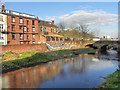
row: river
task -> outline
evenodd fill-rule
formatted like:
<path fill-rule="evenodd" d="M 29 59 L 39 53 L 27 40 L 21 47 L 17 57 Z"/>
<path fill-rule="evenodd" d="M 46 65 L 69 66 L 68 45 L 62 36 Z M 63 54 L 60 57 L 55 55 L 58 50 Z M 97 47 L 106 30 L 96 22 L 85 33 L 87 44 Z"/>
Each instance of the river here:
<path fill-rule="evenodd" d="M 2 87 L 5 88 L 91 88 L 96 87 L 105 81 L 105 77 L 119 69 L 120 63 L 119 61 L 110 59 L 103 58 L 98 58 L 98 55 L 79 55 L 78 57 L 67 59 L 58 60 L 35 66 L 34 67 L 24 68 L 14 71 L 6 73 L 2 75 Z M 108 57 L 109 55 L 111 56 L 116 53 L 114 53 L 112 55 L 110 51 Z"/>

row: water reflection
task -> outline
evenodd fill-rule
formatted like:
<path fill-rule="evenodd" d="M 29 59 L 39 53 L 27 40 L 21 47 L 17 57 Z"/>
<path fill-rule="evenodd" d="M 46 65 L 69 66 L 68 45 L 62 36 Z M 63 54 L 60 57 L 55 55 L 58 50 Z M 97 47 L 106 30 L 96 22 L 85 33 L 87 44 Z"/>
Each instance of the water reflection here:
<path fill-rule="evenodd" d="M 100 76 L 105 76 L 115 71 L 116 70 L 116 66 L 118 63 L 116 60 L 113 64 L 113 61 L 108 61 L 100 60 L 94 56 L 79 55 L 79 57 L 68 59 L 54 61 L 44 64 L 38 65 L 34 67 L 31 67 L 22 69 L 4 74 L 2 76 L 3 84 L 3 88 L 28 88 L 45 87 L 82 87 L 95 87 L 101 83 L 102 81 L 100 78 Z M 114 64 L 115 63 L 117 64 Z"/>

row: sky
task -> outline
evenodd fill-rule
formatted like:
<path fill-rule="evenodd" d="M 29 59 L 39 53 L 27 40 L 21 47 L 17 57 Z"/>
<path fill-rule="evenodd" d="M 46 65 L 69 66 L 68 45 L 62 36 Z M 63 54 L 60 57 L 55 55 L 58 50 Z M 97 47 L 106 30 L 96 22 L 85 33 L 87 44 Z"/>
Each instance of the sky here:
<path fill-rule="evenodd" d="M 99 31 L 99 35 L 98 36 L 102 37 L 104 35 L 108 35 L 112 37 L 117 37 L 118 35 L 118 2 L 5 2 L 4 5 L 5 5 L 5 9 L 10 10 L 16 11 L 18 12 L 31 14 L 39 17 L 39 19 L 43 20 L 52 21 L 50 20 L 55 20 L 55 23 L 63 22 L 67 24 L 69 26 L 73 21 L 75 26 L 79 24 L 88 24 L 91 30 L 95 31 L 95 32 L 97 35 Z"/>

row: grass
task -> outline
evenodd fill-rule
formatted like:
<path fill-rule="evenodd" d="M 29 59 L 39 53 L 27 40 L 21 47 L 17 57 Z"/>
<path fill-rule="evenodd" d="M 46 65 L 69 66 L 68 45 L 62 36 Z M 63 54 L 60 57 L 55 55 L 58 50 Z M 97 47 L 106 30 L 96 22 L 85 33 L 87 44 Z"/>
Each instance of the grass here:
<path fill-rule="evenodd" d="M 120 88 L 120 70 L 115 71 L 112 75 L 111 73 L 110 75 L 106 77 L 106 81 L 102 84 L 97 87 L 100 88 Z"/>
<path fill-rule="evenodd" d="M 29 57 L 32 55 L 36 54 L 38 52 L 36 51 L 28 51 L 30 52 L 19 53 L 15 53 L 9 52 L 5 53 L 2 57 L 2 61 L 5 62 L 3 61 L 13 60 L 20 59 L 24 58 Z"/>
<path fill-rule="evenodd" d="M 33 66 L 41 63 L 46 63 L 46 62 L 60 59 L 69 58 L 78 56 L 78 54 L 85 54 L 91 51 L 94 51 L 95 53 L 95 50 L 90 48 L 83 48 L 81 49 L 64 50 L 59 50 L 46 52 L 42 53 L 37 51 L 31 51 L 23 53 L 16 53 L 18 54 L 10 52 L 5 53 L 5 55 L 3 55 L 2 70 L 3 74 L 4 73 L 18 69 L 25 67 Z M 15 58 L 13 60 L 9 60 L 10 56 L 14 56 Z M 78 53 L 77 55 L 72 52 Z M 6 60 L 3 59 L 7 58 L 6 59 Z M 19 58 L 16 58 L 17 57 Z"/>

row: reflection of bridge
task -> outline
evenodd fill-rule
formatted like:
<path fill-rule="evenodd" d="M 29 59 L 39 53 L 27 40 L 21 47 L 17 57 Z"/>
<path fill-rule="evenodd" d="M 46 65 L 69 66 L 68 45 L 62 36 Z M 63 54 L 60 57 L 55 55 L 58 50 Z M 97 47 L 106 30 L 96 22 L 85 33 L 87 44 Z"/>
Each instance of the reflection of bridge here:
<path fill-rule="evenodd" d="M 98 41 L 94 43 L 93 46 L 96 47 L 102 51 L 106 51 L 108 48 L 112 47 L 116 49 L 119 54 L 120 52 L 120 41 Z"/>

